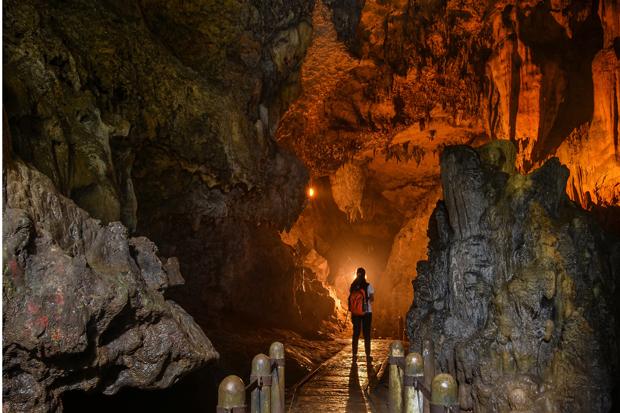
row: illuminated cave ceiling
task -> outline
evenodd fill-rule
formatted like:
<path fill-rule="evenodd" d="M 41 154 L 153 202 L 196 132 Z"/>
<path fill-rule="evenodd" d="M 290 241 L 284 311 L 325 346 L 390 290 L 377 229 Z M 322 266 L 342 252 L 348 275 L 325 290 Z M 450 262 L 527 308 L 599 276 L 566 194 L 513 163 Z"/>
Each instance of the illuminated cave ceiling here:
<path fill-rule="evenodd" d="M 396 184 L 389 183 L 405 168 L 409 184 L 436 183 L 439 148 L 455 143 L 478 143 L 490 139 L 511 139 L 518 145 L 517 166 L 522 172 L 528 172 L 550 157 L 558 156 L 570 169 L 569 195 L 585 207 L 618 205 L 620 201 L 618 131 L 618 38 L 620 28 L 617 5 L 614 1 L 587 1 L 375 1 L 332 1 L 318 2 L 313 17 L 315 34 L 302 67 L 302 94 L 283 117 L 277 132 L 278 140 L 295 151 L 316 176 L 331 174 L 347 160 L 364 163 L 388 193 Z"/>

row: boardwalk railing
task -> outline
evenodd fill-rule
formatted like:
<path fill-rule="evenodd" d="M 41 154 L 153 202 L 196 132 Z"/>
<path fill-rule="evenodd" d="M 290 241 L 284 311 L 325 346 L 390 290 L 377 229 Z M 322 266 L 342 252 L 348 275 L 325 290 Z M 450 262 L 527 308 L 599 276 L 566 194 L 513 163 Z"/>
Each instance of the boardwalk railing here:
<path fill-rule="evenodd" d="M 404 347 L 401 341 L 396 341 L 391 344 L 389 358 L 390 369 L 389 382 L 389 413 L 443 413 L 447 412 L 456 413 L 460 411 L 458 404 L 458 389 L 456 381 L 451 375 L 443 373 L 434 375 L 433 345 L 429 339 L 423 342 L 423 354 L 412 352 L 405 357 Z"/>
<path fill-rule="evenodd" d="M 253 360 L 249 385 L 245 386 L 243 380 L 235 375 L 227 376 L 220 384 L 218 390 L 218 398 L 217 413 L 247 413 L 246 392 L 251 392 L 250 413 L 285 413 L 285 368 L 284 345 L 279 342 L 275 342 L 270 345 L 269 357 L 263 354 L 256 355 Z"/>

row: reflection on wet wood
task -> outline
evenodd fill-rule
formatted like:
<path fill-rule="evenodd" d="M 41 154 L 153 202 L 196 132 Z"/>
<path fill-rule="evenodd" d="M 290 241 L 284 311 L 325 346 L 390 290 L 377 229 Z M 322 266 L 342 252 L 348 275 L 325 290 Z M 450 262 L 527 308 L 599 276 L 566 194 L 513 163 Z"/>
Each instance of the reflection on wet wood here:
<path fill-rule="evenodd" d="M 298 389 L 292 406 L 289 412 L 294 413 L 314 412 L 363 413 L 371 413 L 388 411 L 383 397 L 375 397 L 369 394 L 369 389 L 380 391 L 382 386 L 376 384 L 375 378 L 383 363 L 387 358 L 389 340 L 374 340 L 372 344 L 373 361 L 368 364 L 363 354 L 358 356 L 358 360 L 353 362 L 350 344 L 348 345 L 330 360 L 309 380 Z"/>

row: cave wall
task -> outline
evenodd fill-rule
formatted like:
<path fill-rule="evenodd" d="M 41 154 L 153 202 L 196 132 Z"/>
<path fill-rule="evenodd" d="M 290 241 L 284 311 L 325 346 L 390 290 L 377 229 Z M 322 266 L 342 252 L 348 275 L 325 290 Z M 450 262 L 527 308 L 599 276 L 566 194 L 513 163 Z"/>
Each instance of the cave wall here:
<path fill-rule="evenodd" d="M 279 241 L 278 231 L 291 225 L 303 207 L 307 170 L 294 156 L 280 149 L 272 138 L 280 116 L 299 93 L 299 66 L 313 34 L 309 17 L 314 2 L 193 1 L 187 2 L 138 1 L 4 2 L 4 103 L 15 154 L 51 178 L 57 190 L 103 223 L 121 221 L 132 233 L 145 235 L 157 243 L 163 254 L 177 256 L 187 284 L 170 292 L 179 302 L 202 315 L 211 311 L 230 311 L 233 316 L 252 316 L 264 302 L 262 297 L 253 297 L 259 303 L 247 310 L 237 305 L 238 293 L 249 294 L 253 285 L 270 278 L 289 295 L 294 254 Z M 288 300 L 275 301 L 272 321 L 290 318 L 294 323 L 299 310 Z"/>
<path fill-rule="evenodd" d="M 351 53 L 366 62 L 367 78 L 381 78 L 361 96 L 343 95 L 340 99 L 385 102 L 393 106 L 389 128 L 430 119 L 430 110 L 439 105 L 450 114 L 453 122 L 465 124 L 478 116 L 483 119 L 482 126 L 489 137 L 513 140 L 518 148 L 517 167 L 526 172 L 556 153 L 561 145 L 581 129 L 590 129 L 588 134 L 580 137 L 586 146 L 605 150 L 605 156 L 595 162 L 605 169 L 593 180 L 608 185 L 597 198 L 593 191 L 594 185 L 575 185 L 583 198 L 589 190 L 593 203 L 616 202 L 617 190 L 608 181 L 615 183 L 617 175 L 606 177 L 618 165 L 611 162 L 617 157 L 615 106 L 616 93 L 618 5 L 614 0 L 549 2 L 545 1 L 415 1 L 385 2 L 370 0 L 363 2 L 328 2 L 332 7 L 334 24 Z M 363 103 L 352 103 L 358 115 L 364 118 Z M 353 18 L 345 22 L 341 16 L 344 9 Z M 573 173 L 573 164 L 567 156 L 566 162 Z M 357 28 L 350 29 L 352 20 L 357 22 Z M 584 164 L 585 157 L 573 162 Z M 374 123 L 374 129 L 381 129 L 381 125 Z"/>
<path fill-rule="evenodd" d="M 620 245 L 617 239 L 602 230 L 591 215 L 569 200 L 564 190 L 569 174 L 569 169 L 554 157 L 526 176 L 514 170 L 515 150 L 508 141 L 496 141 L 478 149 L 465 146 L 447 147 L 441 158 L 443 197 L 434 210 L 428 225 L 429 247 L 427 260 L 418 262 L 418 276 L 414 283 L 415 299 L 408 314 L 407 327 L 411 350 L 420 351 L 424 339 L 432 339 L 435 344 L 436 368 L 455 375 L 459 383 L 459 402 L 462 410 L 479 412 L 511 410 L 526 411 L 581 411 L 604 412 L 611 410 L 612 394 L 618 361 L 615 288 L 620 262 Z"/>
<path fill-rule="evenodd" d="M 117 221 L 104 226 L 69 199 L 57 193 L 53 181 L 39 171 L 18 160 L 9 163 L 4 170 L 3 251 L 3 410 L 9 412 L 39 412 L 62 411 L 61 397 L 66 391 L 76 390 L 114 394 L 124 387 L 159 389 L 169 387 L 186 374 L 219 357 L 208 338 L 192 318 L 176 303 L 164 297 L 167 287 L 183 282 L 176 258 L 162 258 L 157 255 L 157 247 L 145 237 L 130 237 L 126 228 Z"/>
<path fill-rule="evenodd" d="M 431 110 L 439 105 L 451 115 L 451 123 L 463 126 L 479 118 L 488 138 L 509 139 L 517 145 L 517 168 L 526 173 L 550 157 L 557 156 L 570 168 L 571 177 L 566 188 L 570 197 L 587 209 L 611 208 L 617 213 L 620 187 L 617 140 L 618 6 L 614 0 L 549 2 L 545 1 L 406 1 L 387 3 L 370 0 L 364 3 L 356 31 L 346 30 L 339 18 L 339 8 L 334 7 L 334 21 L 346 35 L 351 52 L 363 59 L 381 64 L 374 72 L 388 87 L 374 91 L 366 89 L 364 101 L 392 99 L 394 108 L 391 119 L 392 128 L 421 121 L 420 126 L 432 118 Z M 347 6 L 351 15 L 356 15 L 356 6 L 347 2 L 337 2 L 340 8 Z"/>
<path fill-rule="evenodd" d="M 618 2 L 602 0 L 598 2 L 566 2 L 556 7 L 542 3 L 504 8 L 494 23 L 494 53 L 487 64 L 487 72 L 491 80 L 489 122 L 492 136 L 512 139 L 518 146 L 517 166 L 523 171 L 527 171 L 555 154 L 569 167 L 571 174 L 567 186 L 568 195 L 587 209 L 607 208 L 617 214 L 619 194 L 620 169 L 618 163 L 616 97 L 616 78 L 618 74 L 618 56 L 614 46 L 617 37 Z M 617 226 L 608 215 L 602 214 L 602 221 Z"/>
<path fill-rule="evenodd" d="M 329 332 L 335 328 L 336 302 L 313 272 L 305 272 L 293 249 L 282 242 L 278 232 L 291 226 L 304 206 L 307 170 L 295 156 L 277 145 L 273 138 L 280 116 L 300 92 L 300 65 L 312 36 L 311 13 L 314 1 L 55 1 L 5 1 L 3 5 L 4 111 L 3 155 L 15 163 L 4 184 L 5 244 L 18 249 L 5 251 L 5 265 L 4 314 L 5 409 L 12 411 L 60 411 L 62 394 L 70 390 L 111 393 L 128 386 L 143 389 L 163 389 L 218 356 L 203 332 L 231 321 L 243 319 L 248 325 L 290 328 L 304 333 Z M 57 289 L 66 297 L 64 307 L 55 302 Z M 33 331 L 21 331 L 21 322 L 34 323 Z M 73 304 L 85 307 L 73 315 L 68 309 Z M 27 198 L 31 192 L 39 204 L 33 206 Z M 153 340 L 157 334 L 167 335 L 171 340 Z"/>
<path fill-rule="evenodd" d="M 281 234 L 283 240 L 294 248 L 306 268 L 319 275 L 319 279 L 332 289 L 334 295 L 339 301 L 340 307 L 346 311 L 349 288 L 357 268 L 361 266 L 367 270 L 367 278 L 376 288 L 383 283 L 383 270 L 388 259 L 393 238 L 402 224 L 402 215 L 391 206 L 389 202 L 378 193 L 368 193 L 373 189 L 359 184 L 359 177 L 356 173 L 357 179 L 340 181 L 335 190 L 332 179 L 324 178 L 313 182 L 316 193 L 293 227 Z M 391 299 L 388 294 L 377 295 L 377 306 L 387 306 Z M 349 203 L 342 201 L 364 199 L 363 204 L 357 205 L 353 201 L 354 208 L 345 208 Z M 350 166 L 344 170 L 354 169 L 365 178 L 364 168 L 358 165 L 357 167 Z M 342 190 L 342 198 L 340 203 L 336 202 L 335 194 Z M 375 327 L 381 329 L 382 321 L 375 323 Z M 340 317 L 346 318 L 343 312 Z"/>
<path fill-rule="evenodd" d="M 556 155 L 571 171 L 565 188 L 570 198 L 594 213 L 601 224 L 611 230 L 620 231 L 620 168 L 617 145 L 617 48 L 618 7 L 616 1 L 474 1 L 430 0 L 388 1 L 327 0 L 318 2 L 312 17 L 316 32 L 301 70 L 302 94 L 283 117 L 276 134 L 278 141 L 295 152 L 307 166 L 313 178 L 328 176 L 332 181 L 351 163 L 368 165 L 365 184 L 390 202 L 405 217 L 382 277 L 396 307 L 389 309 L 392 319 L 404 313 L 410 302 L 410 292 L 403 296 L 395 286 L 407 287 L 417 273 L 409 268 L 426 255 L 425 223 L 440 196 L 439 156 L 447 145 L 465 144 L 476 146 L 495 139 L 510 139 L 515 145 L 515 168 L 526 174 Z M 365 201 L 350 199 L 344 209 L 360 205 Z"/>

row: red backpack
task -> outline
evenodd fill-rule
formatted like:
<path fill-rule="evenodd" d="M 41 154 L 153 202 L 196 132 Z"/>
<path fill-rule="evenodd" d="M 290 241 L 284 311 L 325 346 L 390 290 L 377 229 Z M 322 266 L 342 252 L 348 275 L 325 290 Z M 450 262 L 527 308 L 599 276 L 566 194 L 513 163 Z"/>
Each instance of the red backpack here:
<path fill-rule="evenodd" d="M 367 306 L 366 298 L 366 293 L 365 288 L 359 288 L 359 289 L 352 291 L 349 296 L 349 311 L 355 316 L 362 316 L 366 314 Z"/>

